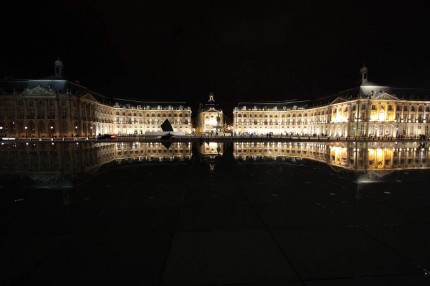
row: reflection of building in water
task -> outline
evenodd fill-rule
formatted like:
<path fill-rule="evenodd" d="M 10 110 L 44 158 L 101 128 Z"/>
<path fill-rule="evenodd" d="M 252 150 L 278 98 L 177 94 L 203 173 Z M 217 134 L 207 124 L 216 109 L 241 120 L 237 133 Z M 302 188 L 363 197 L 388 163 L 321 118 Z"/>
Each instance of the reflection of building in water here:
<path fill-rule="evenodd" d="M 51 143 L 5 144 L 0 146 L 0 175 L 5 177 L 14 175 L 31 177 L 34 181 L 47 182 L 54 182 L 66 177 L 71 177 L 84 172 L 96 172 L 99 167 L 111 162 L 126 162 L 130 161 L 135 162 L 165 162 L 189 160 L 191 157 L 191 143 L 173 143 L 168 149 L 158 142 L 145 143 L 139 142 L 128 143 L 63 143 L 59 144 Z"/>
<path fill-rule="evenodd" d="M 288 142 L 234 142 L 234 157 L 237 159 L 248 160 L 271 159 L 281 159 L 286 157 L 293 158 L 305 158 L 322 161 L 326 162 L 326 144 L 320 143 L 322 144 L 312 143 L 314 144 L 298 142 L 296 143 Z"/>
<path fill-rule="evenodd" d="M 210 172 L 215 172 L 215 167 L 217 163 L 217 162 L 223 155 L 224 149 L 224 143 L 220 142 L 205 142 L 198 146 L 198 151 L 201 156 L 201 159 L 205 162 L 209 163 L 209 168 Z"/>
<path fill-rule="evenodd" d="M 80 136 L 91 137 L 105 133 L 124 135 L 143 134 L 147 132 L 161 131 L 160 125 L 166 118 L 170 121 L 175 131 L 179 131 L 187 134 L 191 133 L 191 108 L 184 102 L 146 102 L 106 97 L 92 91 L 76 82 L 67 81 L 63 77 L 63 63 L 57 59 L 55 63 L 55 76 L 38 80 L 0 80 L 0 137 L 59 137 Z"/>
<path fill-rule="evenodd" d="M 133 143 L 121 143 L 111 144 L 114 146 L 115 158 L 116 160 L 129 159 L 133 159 L 143 161 L 178 161 L 189 160 L 191 157 L 191 143 L 181 143 L 177 142 L 173 143 L 167 149 L 163 144 L 159 142 L 150 142 L 146 143 L 138 142 Z"/>
<path fill-rule="evenodd" d="M 397 144 L 394 142 L 379 143 L 359 142 L 314 143 L 300 142 L 236 142 L 234 145 L 234 155 L 236 159 L 243 160 L 251 160 L 293 158 L 309 159 L 326 163 L 333 166 L 354 170 L 392 170 L 403 169 L 426 168 L 430 168 L 429 147 L 416 142 L 412 142 Z"/>
<path fill-rule="evenodd" d="M 204 143 L 199 146 L 199 153 L 203 156 L 211 157 L 222 156 L 223 154 L 223 147 L 224 143 L 220 142 L 207 142 L 209 143 Z"/>
<path fill-rule="evenodd" d="M 264 134 L 270 132 L 277 134 L 320 136 L 324 134 L 330 136 L 391 136 L 395 137 L 399 135 L 408 136 L 417 136 L 421 134 L 430 135 L 429 128 L 430 100 L 428 102 L 429 90 L 393 88 L 388 86 L 381 86 L 369 82 L 367 76 L 367 68 L 363 67 L 360 71 L 362 75 L 362 84 L 358 87 L 340 92 L 334 96 L 312 101 L 258 102 L 241 102 L 234 110 L 233 115 L 234 119 L 233 123 L 235 131 L 239 133 L 251 133 Z"/>

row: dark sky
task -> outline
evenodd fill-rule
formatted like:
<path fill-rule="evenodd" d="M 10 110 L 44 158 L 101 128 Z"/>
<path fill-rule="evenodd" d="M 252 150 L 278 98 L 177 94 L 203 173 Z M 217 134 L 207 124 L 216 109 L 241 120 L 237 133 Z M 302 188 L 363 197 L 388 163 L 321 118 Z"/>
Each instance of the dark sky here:
<path fill-rule="evenodd" d="M 323 96 L 358 85 L 360 67 L 365 62 L 369 69 L 370 81 L 398 86 L 430 88 L 430 7 L 414 1 L 227 1 L 139 1 L 135 3 L 128 1 L 75 1 L 58 1 L 50 4 L 34 1 L 30 4 L 16 3 L 2 8 L 1 22 L 2 26 L 1 38 L 0 77 L 11 76 L 18 78 L 37 78 L 53 75 L 53 61 L 59 56 L 64 63 L 66 79 L 79 80 L 81 84 L 107 96 L 157 100 L 183 100 L 195 107 L 198 101 L 206 101 L 210 91 L 215 92 L 215 98 L 228 113 L 239 101 L 254 100 L 275 100 L 313 98 Z"/>

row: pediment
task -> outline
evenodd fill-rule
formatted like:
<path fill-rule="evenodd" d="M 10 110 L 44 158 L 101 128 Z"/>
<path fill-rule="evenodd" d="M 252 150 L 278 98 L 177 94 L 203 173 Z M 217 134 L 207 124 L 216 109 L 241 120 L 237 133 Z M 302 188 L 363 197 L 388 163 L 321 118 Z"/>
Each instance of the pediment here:
<path fill-rule="evenodd" d="M 88 93 L 84 95 L 81 97 L 81 100 L 86 100 L 93 101 L 97 102 L 97 101 L 93 96 L 92 94 Z"/>
<path fill-rule="evenodd" d="M 378 93 L 370 97 L 373 99 L 386 100 L 398 100 L 398 98 L 394 96 L 387 93 Z"/>
<path fill-rule="evenodd" d="M 205 112 L 218 113 L 221 111 L 216 109 L 217 108 L 211 107 L 209 109 L 205 110 Z"/>
<path fill-rule="evenodd" d="M 38 96 L 55 95 L 55 92 L 49 89 L 48 89 L 41 87 L 35 87 L 31 89 L 27 89 L 22 92 L 23 96 L 24 95 Z"/>
<path fill-rule="evenodd" d="M 332 102 L 330 103 L 333 104 L 342 103 L 348 101 L 344 99 L 345 98 L 339 97 L 337 98 Z"/>

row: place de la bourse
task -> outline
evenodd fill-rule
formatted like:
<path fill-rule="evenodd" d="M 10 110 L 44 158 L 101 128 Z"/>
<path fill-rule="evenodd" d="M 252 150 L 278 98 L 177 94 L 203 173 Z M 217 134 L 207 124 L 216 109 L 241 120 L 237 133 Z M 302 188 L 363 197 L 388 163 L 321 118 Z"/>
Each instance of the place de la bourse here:
<path fill-rule="evenodd" d="M 162 102 L 130 100 L 103 96 L 75 82 L 69 81 L 63 78 L 63 63 L 59 59 L 54 63 L 55 72 L 54 76 L 42 79 L 28 80 L 5 79 L 0 81 L 0 137 L 19 138 L 49 138 L 92 137 L 102 134 L 113 134 L 119 136 L 133 136 L 156 135 L 162 131 L 160 125 L 167 119 L 172 125 L 174 131 L 179 135 L 244 136 L 296 136 L 338 138 L 418 138 L 423 135 L 429 136 L 430 94 L 428 90 L 409 88 L 397 88 L 374 84 L 368 80 L 368 71 L 365 66 L 360 69 L 361 85 L 318 100 L 289 100 L 278 102 L 241 102 L 234 108 L 232 122 L 225 122 L 223 111 L 215 101 L 214 94 L 210 93 L 208 101 L 200 106 L 196 117 L 193 121 L 191 107 L 185 102 Z"/>
<path fill-rule="evenodd" d="M 430 149 L 427 141 L 429 134 L 430 90 L 381 86 L 369 82 L 367 67 L 361 67 L 361 85 L 320 99 L 273 102 L 238 102 L 231 117 L 223 111 L 218 94 L 211 93 L 194 115 L 188 102 L 158 102 L 110 97 L 99 94 L 77 83 L 64 79 L 63 62 L 56 60 L 54 76 L 35 80 L 0 79 L 0 192 L 1 234 L 0 285 L 63 285 L 98 284 L 111 285 L 133 284 L 155 285 L 429 285 L 430 194 L 427 188 L 430 176 Z M 165 128 L 167 119 L 173 128 Z"/>

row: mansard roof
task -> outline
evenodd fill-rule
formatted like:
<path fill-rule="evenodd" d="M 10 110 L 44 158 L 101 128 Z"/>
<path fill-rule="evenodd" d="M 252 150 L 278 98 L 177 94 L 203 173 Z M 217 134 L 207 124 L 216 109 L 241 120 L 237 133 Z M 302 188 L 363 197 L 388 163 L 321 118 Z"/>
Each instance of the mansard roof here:
<path fill-rule="evenodd" d="M 22 92 L 22 94 L 27 95 L 39 96 L 42 95 L 53 95 L 57 94 L 53 90 L 38 86 L 31 89 L 27 89 Z"/>
<path fill-rule="evenodd" d="M 346 101 L 363 98 L 373 99 L 390 100 L 430 100 L 430 89 L 410 88 L 402 88 L 380 85 L 375 84 L 368 82 L 360 86 L 338 92 L 329 96 L 319 98 L 312 100 L 312 106 L 318 106 L 338 103 Z"/>
<path fill-rule="evenodd" d="M 414 88 L 401 88 L 376 84 L 368 82 L 368 83 L 361 85 L 361 86 L 338 92 L 335 96 L 341 97 L 348 100 L 359 98 L 379 99 L 394 100 L 398 99 L 415 100 L 426 100 L 430 99 L 430 89 Z"/>
<path fill-rule="evenodd" d="M 170 106 L 174 109 L 178 109 L 182 107 L 184 109 L 189 109 L 189 105 L 185 102 L 181 101 L 148 101 L 132 99 L 115 98 L 111 99 L 113 100 L 114 106 L 123 107 L 127 107 L 128 105 L 131 107 L 135 107 L 139 106 L 143 109 L 160 109 L 158 108 L 164 109 Z"/>
<path fill-rule="evenodd" d="M 47 79 L 25 80 L 12 79 L 14 80 L 0 80 L 0 94 L 23 94 L 28 95 L 67 94 L 78 96 L 86 99 L 95 100 L 105 105 L 114 106 L 114 105 L 136 107 L 140 105 L 142 108 L 149 109 L 159 109 L 160 106 L 164 109 L 169 106 L 175 109 L 183 108 L 184 109 L 189 109 L 189 105 L 185 102 L 171 101 L 173 102 L 165 101 L 161 102 L 155 101 L 146 101 L 129 99 L 111 98 L 101 95 L 80 84 L 63 79 L 55 78 L 49 78 Z"/>
<path fill-rule="evenodd" d="M 294 109 L 298 109 L 307 108 L 310 101 L 308 100 L 287 100 L 285 101 L 273 101 L 269 102 L 255 101 L 243 102 L 239 102 L 238 107 L 238 109 L 242 109 L 245 107 L 251 110 L 255 107 L 258 109 L 273 109 L 275 108 L 279 110 L 288 109 L 286 110 Z"/>
<path fill-rule="evenodd" d="M 79 96 L 90 94 L 99 102 L 106 104 L 110 104 L 110 98 L 101 95 L 77 83 L 62 79 L 52 78 L 46 79 L 24 79 L 0 80 L 0 94 L 39 94 L 39 95 L 51 93 L 54 94 L 67 94 Z"/>
<path fill-rule="evenodd" d="M 51 90 L 57 93 L 69 93 L 73 94 L 80 95 L 88 93 L 89 89 L 77 83 L 71 82 L 67 80 L 61 79 L 40 79 L 32 80 L 34 79 L 26 80 L 19 80 L 16 79 L 12 80 L 0 80 L 0 91 L 3 93 L 21 93 L 27 90 L 32 89 L 37 87 L 41 87 L 46 89 Z"/>
<path fill-rule="evenodd" d="M 222 111 L 222 109 L 219 104 L 211 103 L 200 104 L 199 111 L 197 112 L 218 112 Z"/>

